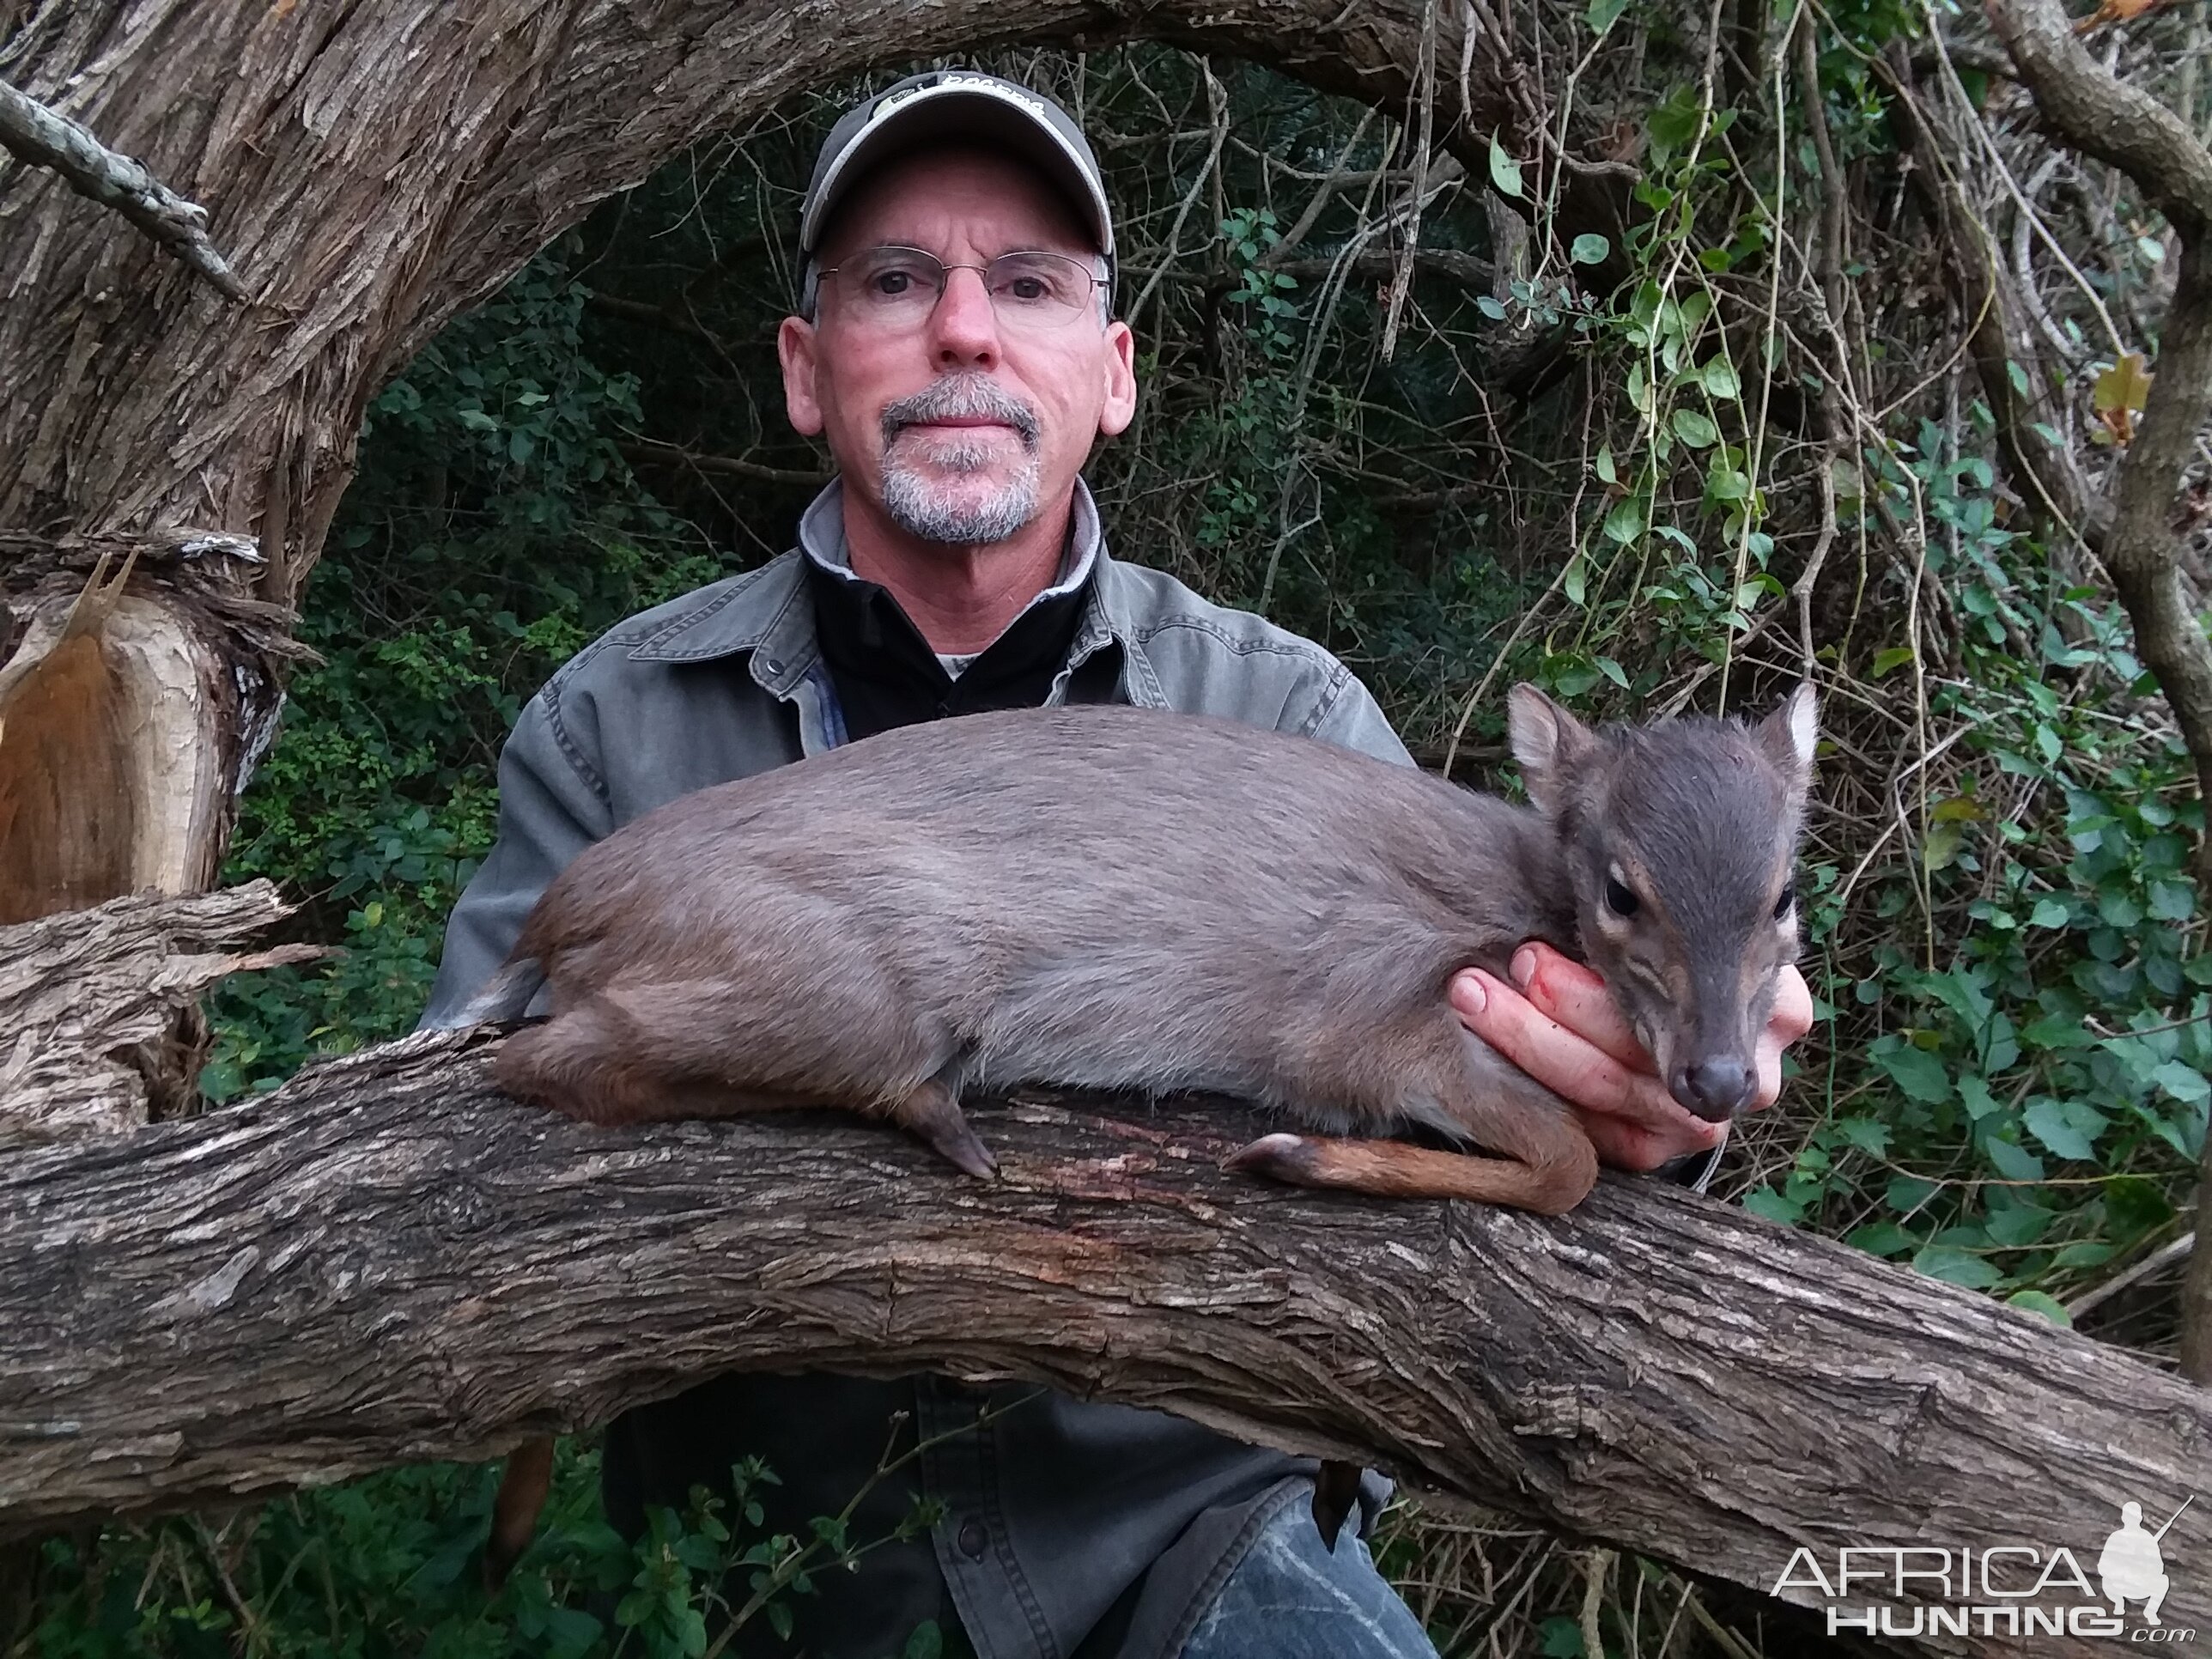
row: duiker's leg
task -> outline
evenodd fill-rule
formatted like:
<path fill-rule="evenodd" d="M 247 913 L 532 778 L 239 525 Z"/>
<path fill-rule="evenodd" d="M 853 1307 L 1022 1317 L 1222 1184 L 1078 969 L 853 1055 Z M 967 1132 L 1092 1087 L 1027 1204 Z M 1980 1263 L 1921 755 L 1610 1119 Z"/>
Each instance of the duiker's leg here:
<path fill-rule="evenodd" d="M 1595 1150 L 1564 1103 L 1445 1016 L 1446 1020 L 1392 1045 L 1391 1061 L 1400 1094 L 1395 1102 L 1357 1097 L 1371 1091 L 1353 1076 L 1343 1080 L 1359 1115 L 1376 1121 L 1443 1121 L 1493 1157 L 1432 1150 L 1393 1141 L 1277 1133 L 1261 1138 L 1230 1158 L 1229 1167 L 1266 1175 L 1290 1183 L 1405 1198 L 1460 1198 L 1553 1214 L 1564 1213 L 1587 1195 L 1596 1178 Z"/>
<path fill-rule="evenodd" d="M 944 1081 L 932 1078 L 892 1105 L 890 1115 L 893 1121 L 921 1139 L 963 1171 L 987 1180 L 997 1173 L 995 1160 L 968 1124 L 957 1097 Z"/>
<path fill-rule="evenodd" d="M 527 1442 L 508 1456 L 495 1498 L 491 1524 L 482 1561 L 483 1580 L 487 1590 L 498 1590 L 532 1540 L 537 1522 L 549 1493 L 556 1446 L 554 1438 L 548 1437 Z"/>
<path fill-rule="evenodd" d="M 744 1000 L 720 981 L 617 982 L 542 1024 L 510 1036 L 493 1067 L 501 1090 L 591 1121 L 611 1124 L 821 1106 L 889 1117 L 971 1174 L 988 1178 L 996 1169 L 943 1079 L 949 1068 L 945 1041 L 917 1030 L 866 986 L 847 986 L 836 1009 L 799 1014 L 781 1000 L 775 1005 Z"/>

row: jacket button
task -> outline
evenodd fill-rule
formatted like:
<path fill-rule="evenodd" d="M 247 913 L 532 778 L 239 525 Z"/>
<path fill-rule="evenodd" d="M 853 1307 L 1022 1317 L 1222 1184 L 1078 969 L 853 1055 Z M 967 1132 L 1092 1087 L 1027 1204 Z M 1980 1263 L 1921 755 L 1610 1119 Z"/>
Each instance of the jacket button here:
<path fill-rule="evenodd" d="M 764 663 L 765 671 L 772 676 L 781 673 L 783 665 L 778 659 L 769 658 Z"/>
<path fill-rule="evenodd" d="M 959 1530 L 957 1541 L 961 1551 L 972 1560 L 979 1561 L 983 1558 L 987 1545 L 987 1533 L 980 1521 L 971 1516 L 963 1522 Z"/>

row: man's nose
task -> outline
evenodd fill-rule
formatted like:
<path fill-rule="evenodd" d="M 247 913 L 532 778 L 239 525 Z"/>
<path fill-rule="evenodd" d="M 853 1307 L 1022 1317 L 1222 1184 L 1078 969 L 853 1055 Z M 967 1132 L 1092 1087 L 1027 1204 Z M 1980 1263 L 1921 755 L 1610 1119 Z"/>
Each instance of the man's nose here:
<path fill-rule="evenodd" d="M 947 271 L 945 287 L 930 318 L 932 354 L 941 368 L 973 367 L 988 368 L 995 364 L 1000 349 L 996 314 L 981 273 L 970 269 L 955 269 Z"/>

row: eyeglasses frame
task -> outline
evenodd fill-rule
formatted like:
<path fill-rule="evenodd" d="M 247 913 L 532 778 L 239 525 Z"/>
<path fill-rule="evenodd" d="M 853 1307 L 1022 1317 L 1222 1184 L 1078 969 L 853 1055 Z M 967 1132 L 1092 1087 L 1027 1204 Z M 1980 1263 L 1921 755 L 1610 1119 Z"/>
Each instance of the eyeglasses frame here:
<path fill-rule="evenodd" d="M 1018 254 L 1043 254 L 1081 265 L 1082 258 L 1048 248 L 1011 249 L 983 264 L 950 264 L 928 250 L 906 244 L 883 244 L 856 251 L 861 253 L 894 252 L 920 254 L 939 264 L 946 279 L 927 315 L 933 314 L 936 304 L 941 304 L 949 286 L 949 278 L 955 270 L 973 270 L 985 282 L 988 298 L 988 270 L 1000 259 Z M 844 266 L 813 266 L 810 261 L 806 313 L 810 322 L 818 308 L 821 280 L 836 274 Z M 1098 274 L 1094 269 L 1085 274 L 1094 290 L 1111 288 L 1112 277 Z M 1067 321 L 1082 313 L 1083 307 L 1078 306 L 1067 313 Z M 1112 319 L 1101 309 L 1102 326 Z M 993 301 L 994 314 L 998 315 L 996 303 Z M 1103 256 L 1091 255 L 1093 261 Z"/>

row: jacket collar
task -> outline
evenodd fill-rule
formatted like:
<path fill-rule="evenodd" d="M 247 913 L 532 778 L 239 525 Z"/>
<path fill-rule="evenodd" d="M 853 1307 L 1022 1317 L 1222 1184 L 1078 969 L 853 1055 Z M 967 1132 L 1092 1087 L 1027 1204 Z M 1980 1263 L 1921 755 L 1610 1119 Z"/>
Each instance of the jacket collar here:
<path fill-rule="evenodd" d="M 833 480 L 801 515 L 799 544 L 755 571 L 702 591 L 696 605 L 679 607 L 677 614 L 629 650 L 631 660 L 697 664 L 750 653 L 751 677 L 772 695 L 786 699 L 814 667 L 820 656 L 812 609 L 799 560 L 810 556 L 828 568 L 850 569 L 842 535 L 842 484 Z M 1079 582 L 1086 567 L 1092 575 L 1090 594 L 1071 647 L 1068 666 L 1076 666 L 1109 642 L 1120 645 L 1127 665 L 1123 681 L 1132 702 L 1163 707 L 1164 700 L 1142 655 L 1136 609 L 1142 595 L 1109 556 L 1094 497 L 1080 477 L 1074 486 L 1069 554 L 1062 567 L 1061 586 Z"/>

